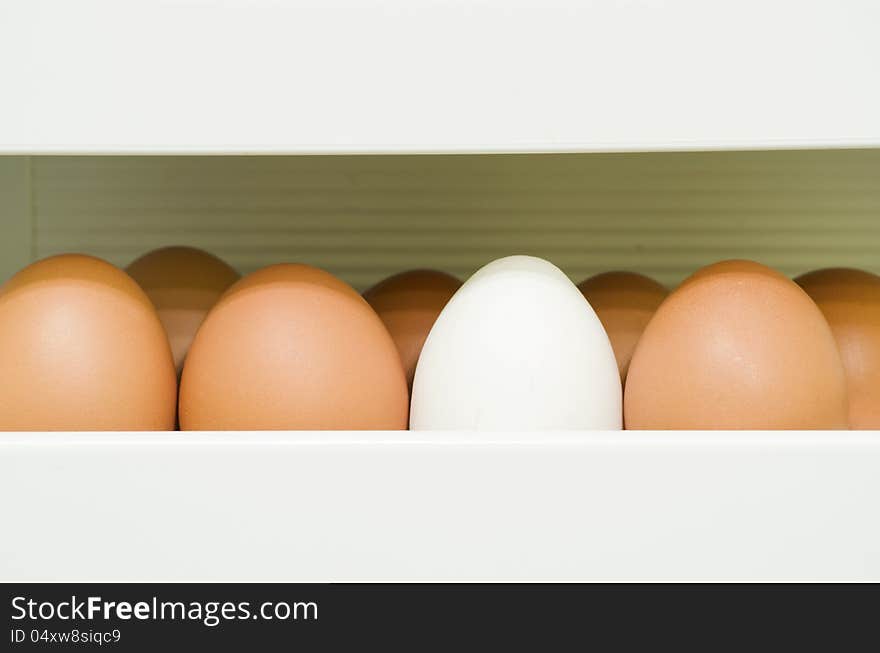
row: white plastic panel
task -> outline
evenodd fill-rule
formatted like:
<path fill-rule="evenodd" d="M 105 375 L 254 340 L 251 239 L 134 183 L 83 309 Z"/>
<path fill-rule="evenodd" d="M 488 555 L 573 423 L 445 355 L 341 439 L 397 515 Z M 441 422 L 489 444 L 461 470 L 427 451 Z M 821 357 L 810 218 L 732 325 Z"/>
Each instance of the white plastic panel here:
<path fill-rule="evenodd" d="M 327 0 L 9 0 L 0 4 L 0 75 L 5 96 L 0 105 L 0 151 L 17 153 L 154 152 L 322 153 L 335 152 L 592 151 L 880 145 L 880 86 L 876 82 L 880 53 L 880 4 L 871 0 L 744 0 L 719 4 L 697 0 Z"/>
<path fill-rule="evenodd" d="M 627 267 L 672 285 L 703 264 L 730 257 L 755 258 L 792 275 L 822 266 L 849 265 L 880 272 L 880 150 L 533 155 L 240 157 L 31 157 L 33 205 L 16 220 L 33 220 L 33 244 L 28 232 L 10 233 L 4 212 L 0 247 L 39 257 L 66 251 L 86 251 L 123 266 L 150 248 L 171 244 L 192 244 L 218 253 L 244 272 L 278 261 L 301 261 L 327 268 L 361 289 L 394 272 L 415 267 L 437 267 L 465 277 L 490 260 L 512 254 L 532 254 L 552 261 L 577 281 L 600 271 Z M 0 188 L 17 193 L 20 177 L 0 179 Z M 0 274 L 16 269 L 0 264 Z"/>
<path fill-rule="evenodd" d="M 0 434 L 0 513 L 6 526 L 0 539 L 0 579 L 7 581 L 184 581 L 675 580 L 749 580 L 880 581 L 880 436 L 876 433 L 706 433 L 385 433 L 302 433 L 211 434 Z"/>

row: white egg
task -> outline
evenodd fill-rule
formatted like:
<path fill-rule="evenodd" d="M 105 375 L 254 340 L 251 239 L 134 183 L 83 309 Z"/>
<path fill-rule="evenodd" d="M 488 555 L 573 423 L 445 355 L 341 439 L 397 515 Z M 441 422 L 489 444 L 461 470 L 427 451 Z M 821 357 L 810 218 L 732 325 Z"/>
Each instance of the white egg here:
<path fill-rule="evenodd" d="M 619 373 L 609 339 L 593 309 L 566 275 L 548 261 L 528 256 L 511 256 L 494 261 L 480 269 L 457 292 L 442 311 L 429 334 L 417 364 L 412 395 L 410 423 L 411 429 L 500 430 L 531 430 L 620 429 L 622 425 L 622 393 Z"/>

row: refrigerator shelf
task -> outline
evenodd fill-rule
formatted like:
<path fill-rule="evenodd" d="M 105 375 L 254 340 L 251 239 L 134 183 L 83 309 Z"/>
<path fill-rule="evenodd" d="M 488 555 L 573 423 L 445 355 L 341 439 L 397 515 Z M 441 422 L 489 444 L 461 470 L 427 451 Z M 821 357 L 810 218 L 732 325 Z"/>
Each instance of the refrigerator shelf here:
<path fill-rule="evenodd" d="M 880 432 L 638 432 L 502 433 L 374 432 L 0 434 L 0 510 L 6 526 L 0 544 L 0 577 L 7 581 L 485 581 L 803 580 L 826 581 L 880 581 L 880 474 Z"/>
<path fill-rule="evenodd" d="M 16 0 L 0 8 L 0 48 L 6 101 L 0 103 L 0 153 L 11 154 L 227 154 L 541 152 L 586 152 L 823 147 L 868 147 L 880 145 L 880 86 L 875 81 L 880 54 L 880 4 L 866 0 L 768 3 L 752 0 L 721 6 L 690 0 L 619 2 L 608 0 L 437 2 L 430 0 L 287 0 L 217 0 L 154 2 Z"/>

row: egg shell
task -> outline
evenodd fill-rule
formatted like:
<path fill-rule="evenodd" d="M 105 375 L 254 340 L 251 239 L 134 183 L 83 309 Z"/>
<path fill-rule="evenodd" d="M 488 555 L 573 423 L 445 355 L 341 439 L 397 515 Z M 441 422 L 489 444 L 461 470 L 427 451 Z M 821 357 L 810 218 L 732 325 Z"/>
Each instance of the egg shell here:
<path fill-rule="evenodd" d="M 799 277 L 796 281 L 816 303 L 830 325 L 839 349 L 846 374 L 849 400 L 849 422 L 852 429 L 880 429 L 880 277 L 864 271 L 844 268 L 836 268 L 815 271 Z"/>
<path fill-rule="evenodd" d="M 433 270 L 412 270 L 394 275 L 380 282 L 365 292 L 364 297 L 381 318 L 397 346 L 407 377 L 407 386 L 411 388 L 416 365 L 425 340 L 442 309 L 462 284 L 460 280 L 444 272 Z"/>
<path fill-rule="evenodd" d="M 557 267 L 542 259 L 526 256 L 512 256 L 489 263 L 467 280 L 442 311 L 425 342 L 415 373 L 411 410 L 411 429 L 522 430 L 620 429 L 621 425 L 621 384 L 611 345 L 597 316 L 573 283 Z"/>
<path fill-rule="evenodd" d="M 578 287 L 598 316 L 609 337 L 617 362 L 621 380 L 625 380 L 634 349 L 642 333 L 656 310 L 668 294 L 667 288 L 648 277 L 637 273 L 622 271 L 613 271 L 596 275 L 581 282 Z"/>
<path fill-rule="evenodd" d="M 169 344 L 154 308 L 141 288 L 123 271 L 100 259 L 81 255 L 59 255 L 31 264 L 12 277 L 0 290 L 0 430 L 42 431 L 143 430 L 171 430 L 175 426 L 177 381 Z"/>
<path fill-rule="evenodd" d="M 282 264 L 270 266 L 246 276 L 230 288 L 210 312 L 193 341 L 181 379 L 180 402 L 180 423 L 183 430 L 406 429 L 408 413 L 408 393 L 404 371 L 395 345 L 376 313 L 354 289 L 325 271 L 301 264 Z"/>
<path fill-rule="evenodd" d="M 232 267 L 212 254 L 196 248 L 179 246 L 162 248 L 151 251 L 132 262 L 125 270 L 143 289 L 154 305 L 168 337 L 172 350 L 176 368 L 179 374 L 193 337 L 210 309 L 217 301 L 225 290 L 239 279 L 239 275 Z"/>
<path fill-rule="evenodd" d="M 748 261 L 724 261 L 701 269 L 670 294 L 653 316 L 637 345 L 628 372 L 624 403 L 626 429 L 847 429 L 847 396 L 843 366 L 830 329 L 818 308 L 799 286 L 783 275 L 763 265 Z"/>

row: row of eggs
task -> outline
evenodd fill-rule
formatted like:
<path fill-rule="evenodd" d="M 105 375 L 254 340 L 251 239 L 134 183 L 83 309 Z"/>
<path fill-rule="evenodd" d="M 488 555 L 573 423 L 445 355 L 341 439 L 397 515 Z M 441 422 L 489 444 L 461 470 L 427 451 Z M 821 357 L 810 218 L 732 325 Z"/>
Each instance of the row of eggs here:
<path fill-rule="evenodd" d="M 699 270 L 671 293 L 648 277 L 622 271 L 598 275 L 576 286 L 551 262 L 528 256 L 510 256 L 487 264 L 464 283 L 441 271 L 417 270 L 393 276 L 361 294 L 326 271 L 300 264 L 272 265 L 242 278 L 223 261 L 198 249 L 175 247 L 152 251 L 122 270 L 89 255 L 59 255 L 29 265 L 0 287 L 0 430 L 172 430 L 178 425 L 183 430 L 426 429 L 646 429 L 834 429 L 880 427 L 880 277 L 851 269 L 822 270 L 792 280 L 766 266 L 747 261 L 724 261 Z"/>

